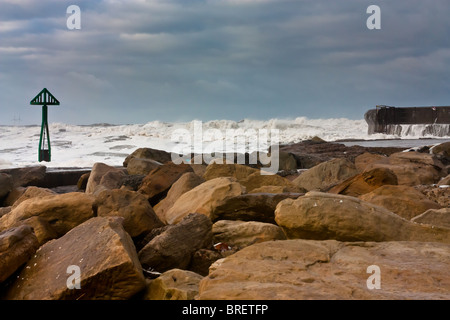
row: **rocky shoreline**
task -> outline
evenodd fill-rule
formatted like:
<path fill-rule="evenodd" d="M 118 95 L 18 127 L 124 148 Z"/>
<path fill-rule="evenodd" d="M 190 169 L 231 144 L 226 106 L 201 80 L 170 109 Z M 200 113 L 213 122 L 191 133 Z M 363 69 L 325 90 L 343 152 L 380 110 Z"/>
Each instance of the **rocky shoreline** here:
<path fill-rule="evenodd" d="M 342 144 L 314 139 L 280 147 L 280 171 L 275 175 L 261 175 L 264 166 L 240 164 L 172 164 L 169 152 L 147 148 L 138 149 L 126 158 L 122 167 L 113 167 L 97 162 L 91 169 L 47 170 L 45 166 L 0 170 L 0 298 L 4 300 L 74 300 L 111 299 L 132 300 L 359 299 L 450 299 L 450 142 L 408 153 L 401 148 L 348 147 Z M 376 266 L 379 274 L 369 272 L 371 266 Z M 381 286 L 372 288 L 377 281 Z"/>

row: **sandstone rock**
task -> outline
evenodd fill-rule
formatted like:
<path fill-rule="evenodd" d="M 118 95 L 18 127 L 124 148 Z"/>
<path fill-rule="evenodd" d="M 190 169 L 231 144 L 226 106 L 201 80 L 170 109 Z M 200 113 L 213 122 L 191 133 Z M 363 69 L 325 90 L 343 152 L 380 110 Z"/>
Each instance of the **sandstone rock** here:
<path fill-rule="evenodd" d="M 166 212 L 166 219 L 167 223 L 172 224 L 178 223 L 179 221 L 190 213 L 200 213 L 205 215 L 212 220 L 216 219 L 213 214 L 215 208 L 223 204 L 229 198 L 240 195 L 245 192 L 245 188 L 231 178 L 221 177 L 223 178 L 216 178 L 205 182 L 180 196 L 170 209 Z"/>
<path fill-rule="evenodd" d="M 33 216 L 26 219 L 16 224 L 17 225 L 26 225 L 32 227 L 35 235 L 38 240 L 39 246 L 40 246 L 51 240 L 60 237 L 56 230 L 53 229 L 48 220 L 39 216 Z"/>
<path fill-rule="evenodd" d="M 76 227 L 59 239 L 48 242 L 37 251 L 35 255 L 22 270 L 17 280 L 12 283 L 6 295 L 7 300 L 73 300 L 77 299 L 94 300 L 106 300 L 129 299 L 144 288 L 145 282 L 141 267 L 132 241 L 121 225 L 122 218 L 116 217 L 95 217 Z M 75 273 L 69 266 L 78 266 L 80 271 L 80 289 L 69 289 L 67 284 L 76 285 L 70 277 Z"/>
<path fill-rule="evenodd" d="M 437 209 L 441 208 L 437 203 L 429 200 L 423 194 L 412 187 L 406 186 L 401 186 L 385 185 L 369 193 L 365 194 L 360 197 L 361 200 L 366 201 L 385 208 L 408 220 L 424 212 L 429 209 Z"/>
<path fill-rule="evenodd" d="M 103 190 L 107 190 L 116 189 L 120 188 L 123 183 L 123 181 L 127 175 L 121 170 L 119 169 L 118 171 L 114 170 L 106 172 L 101 178 L 100 181 L 99 185 L 95 188 L 93 194 L 97 194 Z"/>
<path fill-rule="evenodd" d="M 147 196 L 152 206 L 156 205 L 159 201 L 165 197 L 168 191 L 174 182 L 178 180 L 184 173 L 189 172 L 193 172 L 193 169 L 189 165 L 185 164 L 181 164 L 177 165 L 171 162 L 169 162 L 153 170 L 144 178 L 140 187 L 138 191 Z"/>
<path fill-rule="evenodd" d="M 0 172 L 9 174 L 13 180 L 13 186 L 14 188 L 22 186 L 22 187 L 31 186 L 37 186 L 43 183 L 46 175 L 46 166 L 36 166 L 34 167 L 28 167 L 9 169 L 1 170 Z"/>
<path fill-rule="evenodd" d="M 364 172 L 368 166 L 374 163 L 388 163 L 388 157 L 383 155 L 370 153 L 369 152 L 365 152 L 355 158 L 355 165 L 356 169 L 360 172 Z"/>
<path fill-rule="evenodd" d="M 149 285 L 146 293 L 143 298 L 145 300 L 193 300 L 198 293 L 198 287 L 200 280 L 204 277 L 191 271 L 177 269 L 173 269 L 163 273 L 157 278 L 151 281 Z"/>
<path fill-rule="evenodd" d="M 168 192 L 166 197 L 157 204 L 154 208 L 155 212 L 163 223 L 167 223 L 166 214 L 176 201 L 179 198 L 185 193 L 191 190 L 199 185 L 205 181 L 196 174 L 192 172 L 187 172 L 182 175 L 171 187 Z"/>
<path fill-rule="evenodd" d="M 127 175 L 123 177 L 121 181 L 122 184 L 121 184 L 120 188 L 124 188 L 128 190 L 134 191 L 138 191 L 139 188 L 142 183 L 142 182 L 146 175 Z"/>
<path fill-rule="evenodd" d="M 90 194 L 94 193 L 96 188 L 100 185 L 105 185 L 116 187 L 115 181 L 118 177 L 117 176 L 124 176 L 123 170 L 107 165 L 103 163 L 95 163 L 92 168 L 87 184 L 86 189 L 86 193 Z M 106 179 L 102 181 L 103 176 L 110 172 L 114 172 L 113 176 L 109 175 Z M 123 173 L 117 173 L 121 171 Z"/>
<path fill-rule="evenodd" d="M 237 164 L 220 164 L 212 163 L 207 166 L 203 177 L 205 180 L 209 180 L 214 179 L 220 177 L 234 177 L 239 181 L 245 179 L 252 174 L 259 172 L 259 170 L 245 165 Z"/>
<path fill-rule="evenodd" d="M 433 155 L 416 152 L 401 152 L 392 154 L 390 157 L 380 162 L 373 162 L 366 167 L 366 171 L 376 168 L 386 168 L 392 170 L 397 177 L 399 185 L 415 186 L 424 184 L 425 185 L 437 183 L 442 177 L 444 173 L 443 164 Z"/>
<path fill-rule="evenodd" d="M 414 186 L 415 189 L 419 191 L 424 195 L 431 201 L 436 203 L 442 207 L 450 207 L 450 187 L 431 185 L 420 185 L 418 186 Z"/>
<path fill-rule="evenodd" d="M 126 167 L 129 165 L 129 161 L 134 158 L 146 159 L 156 161 L 163 164 L 171 161 L 171 154 L 165 151 L 149 148 L 138 148 L 138 149 L 128 156 L 126 158 L 123 163 L 123 166 Z"/>
<path fill-rule="evenodd" d="M 209 218 L 202 214 L 192 213 L 187 216 L 177 224 L 168 226 L 163 232 L 151 240 L 144 248 L 139 251 L 139 258 L 141 263 L 144 268 L 152 268 L 159 272 L 163 272 L 175 268 L 186 269 L 191 261 L 192 254 L 200 248 L 210 247 L 212 243 L 212 231 L 211 233 L 212 224 Z"/>
<path fill-rule="evenodd" d="M 269 193 L 276 194 L 289 192 L 289 191 L 291 188 L 283 186 L 261 186 L 263 187 L 256 188 L 247 193 L 250 193 L 248 194 L 259 193 Z"/>
<path fill-rule="evenodd" d="M 214 243 L 222 242 L 234 247 L 243 248 L 253 244 L 266 241 L 281 240 L 285 240 L 286 237 L 281 228 L 274 224 L 252 221 L 247 222 L 241 221 L 223 220 L 219 220 L 212 226 L 212 230 Z"/>
<path fill-rule="evenodd" d="M 292 182 L 297 186 L 303 188 L 309 191 L 314 190 L 321 190 L 329 188 L 331 186 L 358 174 L 358 172 L 354 164 L 348 160 L 342 158 L 338 158 L 320 164 L 310 169 L 303 173 Z"/>
<path fill-rule="evenodd" d="M 162 165 L 162 163 L 149 159 L 145 159 L 133 157 L 128 162 L 127 166 L 127 170 L 128 174 L 133 175 L 146 175 L 152 171 L 154 169 Z"/>
<path fill-rule="evenodd" d="M 23 225 L 15 228 L 13 228 L 0 232 L 0 283 L 4 281 L 16 271 L 21 266 L 28 261 L 38 248 L 39 246 L 38 241 L 31 227 Z"/>
<path fill-rule="evenodd" d="M 288 198 L 295 199 L 303 194 L 297 193 L 284 193 L 280 194 L 258 193 L 246 194 L 240 195 L 227 199 L 221 204 L 215 207 L 212 214 L 213 221 L 220 220 L 231 220 L 254 221 L 266 222 L 271 223 L 275 223 L 274 216 L 275 209 L 278 203 L 283 200 Z"/>
<path fill-rule="evenodd" d="M 302 192 L 305 190 L 297 187 L 294 183 L 289 180 L 278 175 L 261 175 L 258 169 L 258 172 L 253 173 L 245 179 L 239 181 L 246 189 L 247 192 L 251 192 L 255 189 L 260 188 L 264 186 L 281 186 L 286 188 L 291 192 Z"/>
<path fill-rule="evenodd" d="M 283 230 L 288 238 L 296 238 L 320 240 L 333 239 L 341 241 L 423 241 L 450 243 L 450 230 L 446 229 L 416 224 L 397 215 L 384 208 L 377 206 L 354 197 L 317 192 L 310 192 L 296 200 L 287 199 L 280 202 L 275 211 L 275 219 L 277 223 Z"/>
<path fill-rule="evenodd" d="M 6 197 L 9 193 L 9 192 L 13 190 L 13 180 L 11 176 L 9 174 L 3 173 L 0 172 L 0 200 L 1 200 Z"/>
<path fill-rule="evenodd" d="M 21 195 L 12 205 L 13 208 L 15 208 L 20 204 L 28 199 L 37 198 L 41 199 L 48 196 L 56 195 L 57 194 L 53 191 L 49 189 L 45 188 L 41 188 L 33 186 L 28 186 Z"/>
<path fill-rule="evenodd" d="M 434 209 L 430 209 L 419 215 L 411 219 L 411 221 L 417 223 L 428 224 L 440 227 L 450 228 L 450 208 L 443 208 L 438 210 Z"/>
<path fill-rule="evenodd" d="M 71 229 L 94 216 L 92 208 L 94 200 L 92 196 L 81 193 L 75 192 L 59 195 L 52 195 L 41 198 L 33 198 L 26 200 L 13 209 L 11 212 L 0 218 L 0 230 L 8 229 L 23 223 L 28 219 L 32 217 L 39 217 L 48 223 L 58 236 L 62 236 Z"/>
<path fill-rule="evenodd" d="M 390 170 L 385 168 L 377 168 L 367 171 L 366 171 L 348 179 L 334 187 L 327 192 L 331 193 L 347 195 L 357 197 L 364 194 L 368 193 L 382 186 L 387 185 L 397 185 L 397 178 L 394 173 Z"/>
<path fill-rule="evenodd" d="M 124 229 L 129 233 L 132 238 L 136 238 L 149 232 L 153 229 L 160 227 L 163 225 L 153 210 L 145 196 L 137 192 L 119 189 L 102 191 L 96 198 L 93 207 L 98 216 L 119 216 L 124 218 L 123 225 Z"/>
<path fill-rule="evenodd" d="M 386 242 L 378 243 L 370 242 L 344 243 L 331 240 L 325 241 L 301 240 L 287 240 L 266 242 L 253 245 L 217 262 L 211 266 L 209 275 L 200 282 L 198 300 L 328 300 L 378 300 L 382 299 L 393 300 L 439 300 L 448 300 L 450 296 L 450 279 L 447 274 L 450 267 L 450 250 L 449 244 L 413 242 Z M 367 271 L 371 265 L 377 265 L 380 269 L 381 288 L 370 290 L 367 284 L 372 271 Z"/>

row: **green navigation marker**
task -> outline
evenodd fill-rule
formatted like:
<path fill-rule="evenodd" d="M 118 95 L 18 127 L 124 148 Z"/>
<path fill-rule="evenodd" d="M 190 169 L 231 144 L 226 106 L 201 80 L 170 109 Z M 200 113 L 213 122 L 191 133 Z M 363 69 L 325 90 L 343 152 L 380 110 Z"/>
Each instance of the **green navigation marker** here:
<path fill-rule="evenodd" d="M 30 105 L 42 105 L 42 123 L 40 137 L 38 157 L 39 162 L 44 161 L 51 162 L 51 149 L 49 132 L 48 125 L 48 105 L 60 105 L 59 101 L 45 88 L 37 95 L 37 96 L 30 101 Z"/>

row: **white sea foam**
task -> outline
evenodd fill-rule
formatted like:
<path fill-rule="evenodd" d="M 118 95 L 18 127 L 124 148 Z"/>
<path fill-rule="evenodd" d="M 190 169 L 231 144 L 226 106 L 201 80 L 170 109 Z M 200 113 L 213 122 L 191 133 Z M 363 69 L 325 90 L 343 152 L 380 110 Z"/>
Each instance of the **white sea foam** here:
<path fill-rule="evenodd" d="M 49 167 L 90 167 L 96 162 L 103 162 L 110 165 L 120 166 L 126 156 L 140 147 L 149 147 L 168 151 L 172 151 L 176 144 L 172 139 L 172 134 L 175 129 L 184 129 L 192 131 L 194 127 L 194 121 L 171 123 L 154 121 L 143 124 L 117 125 L 108 125 L 102 124 L 87 126 L 70 125 L 52 122 L 49 126 L 52 150 L 52 161 L 39 163 L 37 159 L 39 142 L 40 126 L 0 126 L 0 168 L 5 168 L 43 164 Z M 390 139 L 416 139 L 424 137 L 433 138 L 416 130 L 408 130 L 413 136 L 405 136 L 401 137 L 381 134 L 367 135 L 368 127 L 365 120 L 333 119 L 309 119 L 301 117 L 294 119 L 272 119 L 267 121 L 251 120 L 246 119 L 241 121 L 218 120 L 203 122 L 203 133 L 210 129 L 217 129 L 224 132 L 228 129 L 258 130 L 263 129 L 279 129 L 280 144 L 294 143 L 317 136 L 327 141 L 333 141 L 345 139 L 365 140 Z"/>

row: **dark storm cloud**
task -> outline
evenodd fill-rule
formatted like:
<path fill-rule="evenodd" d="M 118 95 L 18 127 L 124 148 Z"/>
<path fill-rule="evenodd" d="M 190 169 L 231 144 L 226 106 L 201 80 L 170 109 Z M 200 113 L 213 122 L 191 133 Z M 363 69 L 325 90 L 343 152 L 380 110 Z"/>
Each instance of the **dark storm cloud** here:
<path fill-rule="evenodd" d="M 8 123 L 15 113 L 20 112 L 25 121 L 34 123 L 37 111 L 29 112 L 29 100 L 46 85 L 63 103 L 53 114 L 56 121 L 74 123 L 112 122 L 117 123 L 145 122 L 153 120 L 232 119 L 250 118 L 267 119 L 277 117 L 336 117 L 361 118 L 366 110 L 377 104 L 405 105 L 448 104 L 449 94 L 448 70 L 450 61 L 448 7 L 445 0 L 427 1 L 370 1 L 234 0 L 162 1 L 151 0 L 53 1 L 9 0 L 0 2 L 0 96 L 5 96 L 0 123 Z M 79 5 L 82 13 L 82 30 L 69 31 L 66 27 L 66 8 L 73 3 Z M 367 7 L 372 4 L 380 5 L 382 12 L 382 29 L 370 31 L 366 27 Z"/>

